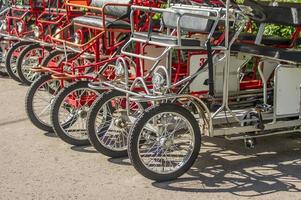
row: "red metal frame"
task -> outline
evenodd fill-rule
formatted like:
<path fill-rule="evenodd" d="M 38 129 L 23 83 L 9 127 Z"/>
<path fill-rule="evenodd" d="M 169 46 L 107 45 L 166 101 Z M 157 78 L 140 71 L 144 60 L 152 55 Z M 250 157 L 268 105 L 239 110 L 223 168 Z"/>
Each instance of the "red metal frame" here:
<path fill-rule="evenodd" d="M 93 36 L 87 43 L 76 44 L 70 41 L 71 35 L 67 33 L 67 37 L 63 38 L 58 38 L 56 37 L 63 34 L 67 29 L 72 28 L 73 24 L 69 23 L 68 25 L 64 27 L 61 31 L 51 36 L 54 45 L 60 45 L 64 43 L 73 47 L 77 47 L 80 51 L 76 56 L 63 63 L 65 65 L 71 66 L 73 72 L 63 72 L 63 66 L 61 70 L 57 70 L 49 69 L 52 73 L 56 73 L 61 79 L 64 73 L 67 79 L 72 75 L 72 77 L 76 76 L 76 79 L 88 78 L 84 74 L 80 74 L 88 67 L 90 68 L 93 67 L 97 71 L 104 63 L 108 63 L 112 62 L 116 60 L 116 58 L 109 58 L 114 54 L 118 48 L 122 47 L 125 43 L 125 39 L 116 43 L 115 44 L 114 37 L 126 33 L 130 34 L 130 30 L 124 29 L 112 29 L 105 27 L 94 27 L 82 24 L 74 23 L 74 25 L 78 26 L 82 29 L 76 31 L 81 37 L 80 41 L 84 41 L 84 37 L 83 30 L 84 29 L 88 30 L 88 33 Z M 75 7 L 79 7 L 85 8 L 90 10 L 92 9 L 100 11 L 100 15 L 102 19 L 104 24 L 107 16 L 103 13 L 107 6 L 119 6 L 128 7 L 132 6 L 129 4 L 107 3 L 101 8 L 89 6 L 89 4 L 85 5 L 80 5 L 73 3 L 75 2 L 66 1 L 66 5 L 67 11 Z M 87 66 L 83 65 L 76 68 L 72 62 L 78 59 L 87 52 L 91 53 L 95 55 L 94 63 Z M 100 53 L 99 47 L 101 43 L 104 52 Z M 88 12 L 87 15 L 92 15 L 92 13 Z M 44 65 L 44 71 L 46 69 Z M 150 2 L 146 4 L 151 4 Z"/>
<path fill-rule="evenodd" d="M 51 73 L 53 78 L 61 81 L 61 87 L 64 87 L 64 81 L 68 80 L 69 81 L 87 80 L 92 81 L 102 81 L 97 78 L 87 74 L 85 74 L 88 68 L 91 69 L 96 72 L 100 70 L 103 65 L 110 63 L 115 63 L 118 57 L 114 55 L 117 49 L 121 47 L 125 44 L 126 40 L 122 40 L 116 43 L 115 42 L 115 38 L 122 35 L 124 33 L 130 34 L 130 30 L 120 29 L 112 29 L 105 27 L 93 27 L 81 24 L 74 24 L 82 28 L 76 31 L 80 36 L 80 40 L 84 42 L 84 31 L 88 32 L 93 37 L 89 41 L 83 44 L 76 44 L 70 41 L 71 35 L 67 33 L 67 38 L 57 38 L 58 35 L 62 35 L 66 29 L 70 28 L 74 25 L 70 23 L 57 33 L 51 36 L 53 42 L 56 45 L 64 43 L 71 46 L 79 48 L 81 51 L 75 56 L 62 63 L 61 66 L 55 67 L 42 66 L 32 70 L 39 72 L 44 72 Z M 87 52 L 93 53 L 95 56 L 94 62 L 90 64 L 78 66 L 75 66 L 74 61 L 81 58 L 82 55 Z M 129 4 L 106 3 L 102 8 L 97 8 L 86 5 L 80 6 L 89 9 L 96 9 L 101 12 L 101 16 L 104 24 L 107 16 L 103 12 L 107 6 L 124 6 L 128 7 L 132 5 Z M 102 75 L 108 80 L 114 79 L 116 77 L 109 67 Z M 75 7 L 79 6 L 67 1 L 66 4 L 68 11 L 71 7 Z M 104 52 L 101 55 L 99 47 L 101 43 Z M 65 71 L 64 68 L 69 65 L 72 71 Z M 72 105 L 72 96 L 70 96 L 70 102 Z M 138 23 L 139 18 L 135 18 L 136 22 Z M 154 3 L 146 3 L 149 5 L 154 5 Z M 89 16 L 93 13 L 88 13 Z M 77 104 L 72 106 L 78 106 Z"/>
<path fill-rule="evenodd" d="M 8 36 L 14 36 L 17 38 L 22 38 L 29 35 L 33 33 L 29 28 L 27 25 L 29 21 L 34 20 L 35 20 L 35 24 L 40 13 L 41 13 L 45 10 L 46 6 L 46 4 L 45 0 L 40 1 L 41 6 L 36 8 L 36 4 L 34 0 L 29 0 L 29 4 L 27 5 L 17 5 L 15 0 L 10 8 L 10 12 L 8 12 L 5 18 L 5 19 L 7 26 L 7 30 L 1 33 Z M 17 27 L 12 26 L 12 24 L 16 25 L 18 23 L 22 23 L 22 28 L 23 26 L 22 32 L 18 33 Z"/>

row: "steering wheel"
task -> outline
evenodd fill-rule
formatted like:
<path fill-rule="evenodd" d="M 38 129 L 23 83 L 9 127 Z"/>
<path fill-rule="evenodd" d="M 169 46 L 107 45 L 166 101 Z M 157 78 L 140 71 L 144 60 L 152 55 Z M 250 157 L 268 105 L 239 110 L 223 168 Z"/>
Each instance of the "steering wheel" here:
<path fill-rule="evenodd" d="M 265 12 L 263 7 L 258 3 L 253 0 L 244 0 L 244 3 L 241 5 L 237 5 L 240 10 L 251 19 L 255 21 L 262 22 L 266 20 L 267 16 Z"/>

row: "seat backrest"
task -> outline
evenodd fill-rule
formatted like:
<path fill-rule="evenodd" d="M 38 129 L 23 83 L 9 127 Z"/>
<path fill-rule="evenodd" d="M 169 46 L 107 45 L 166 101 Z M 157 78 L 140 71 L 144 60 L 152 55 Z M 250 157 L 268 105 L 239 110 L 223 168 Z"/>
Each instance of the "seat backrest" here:
<path fill-rule="evenodd" d="M 130 7 L 114 5 L 110 6 L 106 6 L 105 9 L 104 14 L 116 17 L 125 17 L 129 16 L 130 12 Z M 131 4 L 132 2 L 132 0 L 91 0 L 90 6 L 102 8 L 105 4 L 109 3 L 120 4 Z"/>
<path fill-rule="evenodd" d="M 21 5 L 28 6 L 32 6 L 34 8 L 42 8 L 44 5 L 45 3 L 47 6 L 48 0 L 43 0 L 45 1 L 41 0 L 24 0 L 20 1 L 16 1 L 21 3 Z"/>
<path fill-rule="evenodd" d="M 56 8 L 60 5 L 63 5 L 64 4 L 64 0 L 47 0 L 46 3 L 47 3 L 46 6 L 52 8 Z"/>
<path fill-rule="evenodd" d="M 202 16 L 210 16 L 210 13 L 205 11 L 195 11 L 177 8 L 172 8 L 172 10 L 176 11 L 176 13 L 168 12 L 163 12 L 162 17 L 163 23 L 165 27 L 173 29 L 177 28 L 177 22 L 180 16 L 183 15 L 180 19 L 180 26 L 181 30 L 191 32 L 209 32 L 212 26 L 213 22 L 212 20 L 207 20 L 209 19 L 202 18 Z M 185 15 L 185 13 L 195 14 L 202 15 L 200 16 L 195 16 Z"/>
<path fill-rule="evenodd" d="M 282 25 L 296 26 L 301 25 L 301 8 L 300 4 L 296 3 L 270 3 L 270 1 L 266 2 L 262 2 L 253 0 L 244 0 L 243 6 L 244 5 L 250 7 L 254 15 L 258 15 L 262 17 L 262 19 L 251 18 L 256 21 L 258 21 L 261 23 L 270 23 Z"/>
<path fill-rule="evenodd" d="M 90 2 L 89 0 L 69 0 L 69 3 L 74 4 L 88 6 Z"/>
<path fill-rule="evenodd" d="M 286 25 L 296 26 L 301 25 L 301 10 L 300 8 L 290 7 L 291 8 L 287 7 L 280 6 L 276 7 L 268 6 L 263 6 L 264 9 L 267 17 L 265 21 L 263 22 L 268 23 L 273 23 L 277 24 Z"/>

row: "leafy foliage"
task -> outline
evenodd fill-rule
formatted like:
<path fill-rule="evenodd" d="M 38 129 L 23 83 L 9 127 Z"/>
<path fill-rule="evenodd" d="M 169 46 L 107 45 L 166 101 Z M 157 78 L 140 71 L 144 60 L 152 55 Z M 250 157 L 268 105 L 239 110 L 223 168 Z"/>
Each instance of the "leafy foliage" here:
<path fill-rule="evenodd" d="M 276 36 L 286 38 L 290 38 L 294 32 L 295 30 L 295 28 L 290 26 L 278 25 L 273 24 L 269 24 L 265 26 L 265 28 L 264 35 L 269 36 Z M 273 2 L 284 3 L 300 3 L 301 5 L 301 0 L 276 0 L 275 2 L 274 0 Z M 253 24 L 252 31 L 256 34 L 258 30 L 258 28 L 257 24 Z M 272 2 L 272 1 L 270 0 L 259 0 L 261 2 Z M 244 1 L 242 0 L 236 0 L 239 1 Z"/>
<path fill-rule="evenodd" d="M 294 27 L 279 25 L 270 24 L 265 27 L 264 35 L 271 36 L 277 36 L 285 38 L 287 38 L 291 37 L 295 29 Z"/>

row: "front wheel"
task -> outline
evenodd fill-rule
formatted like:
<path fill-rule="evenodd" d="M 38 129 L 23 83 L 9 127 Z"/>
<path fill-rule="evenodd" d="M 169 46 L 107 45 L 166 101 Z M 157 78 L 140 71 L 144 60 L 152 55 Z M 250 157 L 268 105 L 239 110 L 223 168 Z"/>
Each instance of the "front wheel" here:
<path fill-rule="evenodd" d="M 59 66 L 60 62 L 64 57 L 65 59 L 65 53 L 62 51 L 58 50 L 54 50 L 50 52 L 48 56 L 44 57 L 44 58 L 41 62 L 41 66 L 46 67 L 52 68 L 57 67 Z"/>
<path fill-rule="evenodd" d="M 39 44 L 33 44 L 23 49 L 18 58 L 17 61 L 16 65 L 18 77 L 19 77 L 22 83 L 28 86 L 31 85 L 32 82 L 38 78 L 40 74 L 31 70 L 33 67 L 37 67 L 40 64 L 44 57 L 47 57 L 52 49 L 48 47 L 44 47 Z"/>
<path fill-rule="evenodd" d="M 201 135 L 199 126 L 193 115 L 186 109 L 175 104 L 167 103 L 156 106 L 149 107 L 137 120 L 130 130 L 128 151 L 131 162 L 138 172 L 147 178 L 157 181 L 167 181 L 175 179 L 187 172 L 196 160 L 197 159 L 201 144 Z"/>
<path fill-rule="evenodd" d="M 79 81 L 61 90 L 55 99 L 51 111 L 51 119 L 54 130 L 57 135 L 64 141 L 69 144 L 77 146 L 83 146 L 91 144 L 88 139 L 86 127 L 86 123 L 87 113 L 90 107 L 99 94 L 99 92 L 93 89 L 89 88 L 87 81 Z"/>
<path fill-rule="evenodd" d="M 146 107 L 148 105 L 145 103 L 130 101 L 128 103 L 129 109 L 129 113 L 126 108 L 127 101 L 125 93 L 114 90 L 105 93 L 97 99 L 91 108 L 88 114 L 87 125 L 88 135 L 91 143 L 97 151 L 107 156 L 114 158 L 127 156 L 127 142 L 129 130 L 132 125 L 134 121 L 143 111 Z"/>
<path fill-rule="evenodd" d="M 27 93 L 25 103 L 26 112 L 31 122 L 38 128 L 45 131 L 49 132 L 53 132 L 52 125 L 50 119 L 50 109 L 55 97 L 59 91 L 61 87 L 60 81 L 51 78 L 51 75 L 43 75 L 35 81 L 30 87 Z"/>
<path fill-rule="evenodd" d="M 21 82 L 17 74 L 17 70 L 16 66 L 17 60 L 19 56 L 21 51 L 27 46 L 31 44 L 30 42 L 25 42 L 21 41 L 14 44 L 13 45 L 8 51 L 5 58 L 5 68 L 10 77 L 14 80 L 18 82 Z"/>

